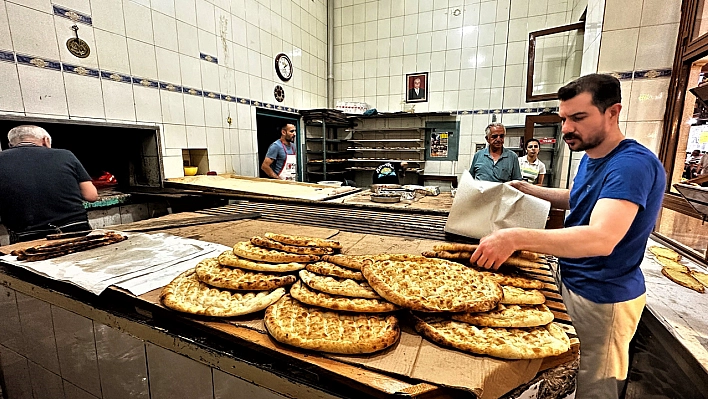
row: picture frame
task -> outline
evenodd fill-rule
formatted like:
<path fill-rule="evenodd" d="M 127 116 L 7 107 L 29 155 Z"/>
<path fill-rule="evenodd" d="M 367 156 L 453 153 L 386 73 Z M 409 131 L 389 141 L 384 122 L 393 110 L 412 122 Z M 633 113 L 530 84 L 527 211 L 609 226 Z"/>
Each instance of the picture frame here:
<path fill-rule="evenodd" d="M 415 73 L 406 74 L 405 87 L 405 91 L 406 95 L 405 99 L 406 103 L 428 102 L 428 72 L 419 72 Z"/>

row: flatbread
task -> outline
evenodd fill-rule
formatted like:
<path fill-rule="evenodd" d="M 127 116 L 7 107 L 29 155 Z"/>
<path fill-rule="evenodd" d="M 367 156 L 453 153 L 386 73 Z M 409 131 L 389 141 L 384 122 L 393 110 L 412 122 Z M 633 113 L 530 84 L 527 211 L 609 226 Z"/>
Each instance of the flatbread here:
<path fill-rule="evenodd" d="M 189 269 L 178 276 L 162 289 L 160 299 L 163 305 L 171 309 L 187 313 L 199 315 L 221 317 L 230 317 L 243 315 L 259 311 L 269 306 L 285 295 L 285 288 L 279 288 L 272 291 L 248 292 L 234 292 L 211 287 L 198 280 L 194 269 Z"/>
<path fill-rule="evenodd" d="M 690 273 L 692 277 L 693 277 L 706 287 L 708 287 L 708 273 L 701 272 L 693 270 L 691 270 Z"/>
<path fill-rule="evenodd" d="M 359 281 L 363 281 L 365 280 L 361 272 L 351 270 L 334 264 L 329 262 L 321 261 L 316 263 L 308 264 L 306 267 L 307 270 L 313 273 L 326 276 L 330 276 L 355 280 Z"/>
<path fill-rule="evenodd" d="M 680 285 L 698 292 L 703 293 L 705 292 L 705 288 L 703 284 L 702 284 L 690 274 L 673 269 L 667 268 L 665 266 L 662 270 L 662 274 L 674 282 Z"/>
<path fill-rule="evenodd" d="M 422 335 L 438 344 L 477 354 L 482 354 L 507 359 L 535 359 L 558 355 L 567 352 L 570 348 L 570 341 L 567 335 L 557 324 L 553 323 L 541 327 L 519 328 L 500 328 L 478 327 L 460 321 L 448 320 L 427 316 L 427 317 L 414 316 L 416 320 L 415 329 Z"/>
<path fill-rule="evenodd" d="M 510 275 L 486 271 L 480 271 L 481 274 L 495 282 L 503 286 L 509 286 L 526 289 L 541 289 L 544 287 L 544 283 L 538 280 L 522 277 L 515 275 Z"/>
<path fill-rule="evenodd" d="M 290 296 L 307 305 L 317 306 L 333 310 L 353 312 L 372 313 L 380 313 L 396 311 L 399 307 L 382 299 L 353 298 L 333 295 L 313 290 L 299 280 L 290 288 Z"/>
<path fill-rule="evenodd" d="M 441 243 L 433 246 L 433 252 L 439 252 L 441 251 L 446 252 L 453 253 L 457 252 L 472 253 L 477 249 L 479 245 L 473 244 L 447 243 Z M 522 258 L 533 261 L 539 261 L 543 259 L 543 255 L 535 252 L 523 250 L 519 250 L 514 252 L 514 256 L 517 257 Z"/>
<path fill-rule="evenodd" d="M 233 253 L 237 256 L 243 258 L 261 262 L 278 263 L 288 263 L 292 262 L 305 263 L 314 262 L 320 260 L 320 257 L 315 255 L 309 255 L 295 254 L 279 251 L 262 248 L 251 244 L 250 242 L 239 242 L 233 246 Z"/>
<path fill-rule="evenodd" d="M 369 259 L 387 259 L 387 255 L 348 255 L 339 254 L 335 255 L 326 255 L 322 257 L 322 260 L 347 268 L 357 270 L 361 270 L 364 260 Z"/>
<path fill-rule="evenodd" d="M 198 278 L 200 281 L 213 287 L 235 290 L 263 291 L 291 285 L 297 280 L 297 276 L 284 274 L 269 274 L 251 271 L 246 271 L 236 268 L 226 267 L 219 264 L 218 259 L 210 258 L 198 263 L 195 270 Z"/>
<path fill-rule="evenodd" d="M 534 289 L 528 290 L 510 286 L 502 286 L 503 293 L 503 297 L 500 302 L 501 304 L 534 305 L 545 303 L 546 299 L 542 292 Z"/>
<path fill-rule="evenodd" d="M 277 250 L 289 253 L 305 255 L 318 255 L 333 254 L 334 252 L 333 248 L 317 247 L 311 247 L 288 245 L 263 237 L 255 236 L 250 239 L 251 244 L 259 247 Z"/>
<path fill-rule="evenodd" d="M 400 328 L 397 318 L 392 315 L 341 313 L 305 305 L 290 296 L 286 295 L 266 310 L 264 320 L 267 331 L 276 340 L 282 343 L 305 349 L 334 353 L 347 354 L 360 354 L 377 352 L 389 347 L 397 342 L 400 336 Z"/>
<path fill-rule="evenodd" d="M 367 260 L 361 272 L 374 290 L 385 299 L 399 306 L 413 310 L 432 312 L 475 312 L 488 311 L 495 308 L 501 299 L 502 291 L 498 284 L 485 278 L 479 272 L 461 264 L 444 260 L 438 260 L 433 262 L 399 261 L 395 260 L 375 261 Z"/>
<path fill-rule="evenodd" d="M 654 259 L 658 263 L 663 267 L 676 270 L 681 272 L 688 273 L 690 269 L 686 266 L 672 259 L 661 256 L 655 256 Z"/>
<path fill-rule="evenodd" d="M 302 270 L 298 273 L 302 281 L 314 290 L 334 295 L 359 298 L 382 299 L 370 286 L 367 282 L 361 282 L 349 279 L 338 279 L 333 277 L 317 275 L 306 270 Z"/>
<path fill-rule="evenodd" d="M 342 249 L 342 245 L 340 242 L 333 240 L 317 238 L 292 235 L 278 234 L 267 232 L 263 235 L 270 239 L 284 244 L 297 246 L 320 247 L 326 247 L 336 249 Z"/>
<path fill-rule="evenodd" d="M 237 257 L 232 250 L 228 250 L 219 255 L 218 261 L 222 266 L 235 267 L 242 269 L 256 271 L 276 273 L 286 273 L 300 270 L 305 268 L 306 264 L 294 262 L 286 263 L 269 263 L 255 262 L 250 260 Z"/>
<path fill-rule="evenodd" d="M 681 260 L 681 255 L 675 251 L 669 248 L 658 246 L 649 246 L 649 251 L 656 256 L 659 256 L 677 261 Z"/>
<path fill-rule="evenodd" d="M 511 327 L 515 328 L 526 327 L 534 327 L 546 325 L 554 320 L 554 315 L 546 305 L 533 305 L 529 306 L 519 305 L 506 305 L 500 304 L 496 309 L 489 312 L 481 313 L 464 313 L 451 315 L 453 320 L 460 321 L 478 326 L 491 327 Z"/>
<path fill-rule="evenodd" d="M 422 252 L 422 255 L 428 258 L 435 258 L 452 260 L 460 262 L 468 263 L 473 253 L 474 252 L 457 252 L 443 251 L 437 250 L 439 251 L 426 251 Z M 537 262 L 517 256 L 511 256 L 501 265 L 509 266 L 524 267 L 536 269 L 544 267 L 545 263 L 541 262 Z"/>

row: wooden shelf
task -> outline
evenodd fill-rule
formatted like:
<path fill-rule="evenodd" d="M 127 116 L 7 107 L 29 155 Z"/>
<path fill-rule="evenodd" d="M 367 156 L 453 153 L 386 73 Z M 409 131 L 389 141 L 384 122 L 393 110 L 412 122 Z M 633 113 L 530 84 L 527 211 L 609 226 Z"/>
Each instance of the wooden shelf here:
<path fill-rule="evenodd" d="M 406 152 L 419 152 L 425 150 L 425 147 L 415 148 L 366 148 L 362 147 L 356 148 L 352 147 L 347 149 L 355 152 L 364 151 L 391 152 L 395 151 Z"/>
<path fill-rule="evenodd" d="M 404 162 L 402 161 L 409 162 L 423 163 L 426 161 L 424 160 L 402 159 L 365 159 L 351 158 L 353 159 L 349 159 L 349 161 L 354 162 Z"/>
<path fill-rule="evenodd" d="M 346 141 L 355 142 L 421 142 L 425 140 L 423 139 L 416 139 L 407 138 L 403 139 L 349 139 Z"/>
<path fill-rule="evenodd" d="M 399 128 L 393 127 L 387 128 L 373 128 L 361 129 L 355 128 L 345 129 L 346 132 L 350 132 L 354 133 L 359 132 L 372 132 L 395 131 L 418 131 L 425 130 L 431 128 L 419 127 L 403 127 Z"/>

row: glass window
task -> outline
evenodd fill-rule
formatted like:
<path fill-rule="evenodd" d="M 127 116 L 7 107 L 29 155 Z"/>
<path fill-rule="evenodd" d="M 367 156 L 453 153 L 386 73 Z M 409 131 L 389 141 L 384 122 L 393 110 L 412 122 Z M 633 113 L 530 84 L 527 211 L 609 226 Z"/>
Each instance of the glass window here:
<path fill-rule="evenodd" d="M 708 223 L 703 224 L 702 220 L 667 208 L 663 208 L 658 221 L 658 225 L 655 231 L 666 237 L 679 243 L 689 248 L 700 258 L 705 258 L 708 244 L 706 237 L 708 237 Z"/>
<path fill-rule="evenodd" d="M 671 191 L 676 192 L 672 185 L 683 180 L 695 178 L 701 173 L 700 164 L 700 158 L 708 152 L 708 109 L 705 104 L 694 95 L 690 90 L 702 85 L 706 85 L 705 89 L 698 92 L 707 95 L 704 99 L 708 103 L 708 57 L 693 63 L 691 68 L 683 111 L 679 131 L 679 136 L 676 151 L 674 167 L 671 178 Z"/>
<path fill-rule="evenodd" d="M 696 39 L 708 32 L 708 7 L 704 7 L 705 1 L 703 0 L 699 0 L 696 12 L 696 20 L 694 25 L 694 29 L 692 41 Z"/>

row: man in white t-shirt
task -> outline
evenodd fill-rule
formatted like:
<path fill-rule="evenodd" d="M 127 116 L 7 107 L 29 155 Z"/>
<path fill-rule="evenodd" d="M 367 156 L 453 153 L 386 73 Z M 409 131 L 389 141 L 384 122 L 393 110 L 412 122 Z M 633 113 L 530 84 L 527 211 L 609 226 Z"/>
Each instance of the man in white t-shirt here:
<path fill-rule="evenodd" d="M 531 138 L 526 144 L 527 155 L 523 155 L 518 158 L 521 171 L 522 179 L 534 184 L 541 186 L 543 183 L 546 172 L 546 168 L 544 163 L 538 159 L 538 154 L 540 150 L 540 143 L 537 139 Z"/>

